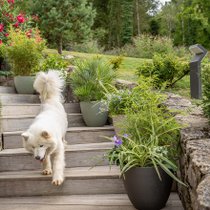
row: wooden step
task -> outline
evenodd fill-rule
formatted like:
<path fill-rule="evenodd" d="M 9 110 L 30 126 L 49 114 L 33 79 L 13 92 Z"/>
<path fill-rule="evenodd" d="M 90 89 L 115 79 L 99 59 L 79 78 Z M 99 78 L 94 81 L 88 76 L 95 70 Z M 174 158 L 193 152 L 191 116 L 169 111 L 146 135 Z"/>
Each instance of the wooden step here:
<path fill-rule="evenodd" d="M 105 142 L 101 143 L 81 144 L 79 144 L 66 146 L 65 158 L 66 162 L 66 168 L 71 167 L 75 167 L 86 166 L 93 167 L 99 165 L 109 165 L 108 160 L 104 157 L 107 153 L 107 151 L 114 147 L 113 142 Z M 20 148 L 16 149 L 10 149 L 2 150 L 0 153 L 0 171 L 8 171 L 29 170 L 33 170 L 40 169 L 40 171 L 42 167 L 39 161 L 35 160 L 32 154 L 28 152 L 23 148 Z"/>
<path fill-rule="evenodd" d="M 35 115 L 23 115 L 19 116 L 2 116 L 0 119 L 2 132 L 7 131 L 19 131 L 28 129 L 28 128 L 31 124 L 33 121 L 35 117 Z M 83 126 L 85 125 L 81 113 L 69 113 L 71 114 L 67 114 L 68 122 L 68 126 L 71 127 Z"/>
<path fill-rule="evenodd" d="M 103 127 L 74 127 L 68 128 L 68 130 L 66 136 L 66 140 L 70 145 L 73 144 L 93 143 L 105 142 L 109 141 L 103 137 L 107 136 L 111 137 L 115 135 L 115 133 L 113 129 L 113 126 L 105 126 Z M 4 149 L 22 148 L 22 143 L 21 134 L 24 131 L 16 131 L 14 132 L 4 132 L 3 135 L 3 141 Z"/>
<path fill-rule="evenodd" d="M 10 104 L 8 105 L 3 105 L 1 109 L 1 116 L 12 116 L 29 115 L 37 115 L 40 111 L 40 104 Z M 78 103 L 65 103 L 64 106 L 66 112 L 69 113 L 80 113 L 80 107 Z"/>
<path fill-rule="evenodd" d="M 11 94 L 9 93 L 15 93 L 16 92 L 14 87 L 4 86 L 0 86 L 0 94 L 5 93 L 3 94 L 7 93 Z"/>
<path fill-rule="evenodd" d="M 25 171 L 3 172 L 0 173 L 0 197 L 19 196 L 27 196 L 64 195 L 75 195 L 106 194 L 116 194 L 125 193 L 124 187 L 121 179 L 119 179 L 119 168 L 115 166 L 111 168 L 108 166 L 97 166 L 93 168 L 87 167 L 67 168 L 65 171 L 65 181 L 62 185 L 58 187 L 51 184 L 52 176 L 41 175 L 39 171 Z"/>
<path fill-rule="evenodd" d="M 23 104 L 28 103 L 40 103 L 39 97 L 38 95 L 24 94 L 0 94 L 0 100 L 1 104 L 10 104 L 25 103 Z"/>
<path fill-rule="evenodd" d="M 100 195 L 79 195 L 57 196 L 38 196 L 30 197 L 0 198 L 0 202 L 1 204 L 2 210 L 42 210 L 135 210 L 128 198 L 127 194 L 102 194 Z M 179 199 L 178 195 L 175 193 L 171 193 L 171 194 L 165 208 L 162 210 L 184 210 Z"/>

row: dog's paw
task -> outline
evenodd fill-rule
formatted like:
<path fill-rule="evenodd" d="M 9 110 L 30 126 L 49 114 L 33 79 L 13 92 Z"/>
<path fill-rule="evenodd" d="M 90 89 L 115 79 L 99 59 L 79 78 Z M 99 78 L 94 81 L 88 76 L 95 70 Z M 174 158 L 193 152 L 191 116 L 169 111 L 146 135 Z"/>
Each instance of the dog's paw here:
<path fill-rule="evenodd" d="M 50 169 L 44 169 L 42 172 L 43 175 L 48 175 L 52 174 L 52 170 Z"/>
<path fill-rule="evenodd" d="M 65 180 L 61 179 L 54 179 L 52 182 L 52 184 L 56 186 L 60 186 L 63 182 Z"/>

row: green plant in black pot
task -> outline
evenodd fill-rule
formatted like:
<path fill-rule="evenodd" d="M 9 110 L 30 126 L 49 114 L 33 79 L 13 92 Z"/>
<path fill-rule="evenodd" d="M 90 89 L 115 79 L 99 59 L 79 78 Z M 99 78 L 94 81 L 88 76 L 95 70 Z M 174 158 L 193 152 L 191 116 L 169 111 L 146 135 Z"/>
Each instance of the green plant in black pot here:
<path fill-rule="evenodd" d="M 178 168 L 176 163 L 179 153 L 179 129 L 182 127 L 177 123 L 175 119 L 165 107 L 160 105 L 163 103 L 164 97 L 158 93 L 153 91 L 143 83 L 143 85 L 138 87 L 134 90 L 135 94 L 131 96 L 132 103 L 127 109 L 125 118 L 121 124 L 122 128 L 122 134 L 120 137 L 115 136 L 113 140 L 115 144 L 114 148 L 108 153 L 108 158 L 111 164 L 117 164 L 120 168 L 126 190 L 131 201 L 137 209 L 151 210 L 152 209 L 156 210 L 164 207 L 170 194 L 173 179 L 182 184 L 184 184 L 174 175 Z M 141 103 L 136 103 L 137 95 L 139 95 Z"/>
<path fill-rule="evenodd" d="M 80 105 L 84 120 L 87 126 L 91 126 L 95 127 L 98 126 L 102 126 L 106 123 L 108 115 L 107 109 L 101 101 L 104 97 L 104 89 L 101 87 L 103 86 L 107 89 L 109 89 L 115 78 L 115 73 L 112 68 L 108 63 L 103 60 L 99 58 L 94 58 L 92 59 L 78 62 L 74 70 L 71 75 L 71 84 L 73 91 L 74 95 L 80 100 Z"/>

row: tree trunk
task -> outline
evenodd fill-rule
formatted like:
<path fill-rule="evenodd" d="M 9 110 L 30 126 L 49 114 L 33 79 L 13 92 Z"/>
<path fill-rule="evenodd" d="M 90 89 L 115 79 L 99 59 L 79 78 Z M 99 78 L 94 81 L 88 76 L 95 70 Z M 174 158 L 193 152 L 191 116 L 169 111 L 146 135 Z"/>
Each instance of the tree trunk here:
<path fill-rule="evenodd" d="M 61 56 L 62 52 L 62 37 L 63 36 L 59 37 L 57 44 L 58 50 L 58 52 Z"/>
<path fill-rule="evenodd" d="M 137 34 L 139 37 L 141 32 L 140 29 L 140 17 L 139 4 L 139 0 L 136 0 L 136 11 L 137 25 Z"/>
<path fill-rule="evenodd" d="M 185 20 L 181 19 L 182 29 L 182 44 L 186 43 L 185 42 L 185 32 L 184 21 Z"/>

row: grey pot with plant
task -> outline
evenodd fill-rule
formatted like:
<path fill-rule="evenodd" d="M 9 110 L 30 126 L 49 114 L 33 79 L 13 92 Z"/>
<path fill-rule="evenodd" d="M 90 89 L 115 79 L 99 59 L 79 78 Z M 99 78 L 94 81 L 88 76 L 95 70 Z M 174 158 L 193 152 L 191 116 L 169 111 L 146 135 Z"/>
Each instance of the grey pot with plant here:
<path fill-rule="evenodd" d="M 127 89 L 118 89 L 113 86 L 110 91 L 104 88 L 105 92 L 105 95 L 104 104 L 106 104 L 108 108 L 109 112 L 109 116 L 111 117 L 115 132 L 118 135 L 120 133 L 121 127 L 120 125 L 123 120 L 125 116 L 125 111 L 127 106 L 128 108 L 130 103 L 131 90 Z"/>
<path fill-rule="evenodd" d="M 142 83 L 141 85 L 133 89 L 131 96 L 132 103 L 125 111 L 125 119 L 121 124 L 122 127 L 121 136 L 115 136 L 113 140 L 115 144 L 114 148 L 108 152 L 108 158 L 111 164 L 115 164 L 119 166 L 127 193 L 132 203 L 137 209 L 152 210 L 158 210 L 164 207 L 170 194 L 173 179 L 179 183 L 184 184 L 175 174 L 177 170 L 177 161 L 179 154 L 179 132 L 180 126 L 168 110 L 163 105 L 164 97 L 156 92 L 151 91 L 150 87 Z"/>
<path fill-rule="evenodd" d="M 38 71 L 38 66 L 42 57 L 42 52 L 45 46 L 45 41 L 39 36 L 39 31 L 31 29 L 30 34 L 26 31 L 16 30 L 10 27 L 8 39 L 8 43 L 3 46 L 2 45 L 3 53 L 11 67 L 11 71 L 13 72 L 14 77 L 14 81 L 15 87 L 18 93 L 25 94 L 31 94 L 34 92 L 33 85 L 34 80 L 36 71 Z"/>
<path fill-rule="evenodd" d="M 111 65 L 107 63 L 107 62 L 100 58 L 93 58 L 83 61 L 77 62 L 76 67 L 71 75 L 70 81 L 73 91 L 74 95 L 79 99 L 80 103 L 81 111 L 85 122 L 87 126 L 94 127 L 98 127 L 103 126 L 106 124 L 108 116 L 108 110 L 106 106 L 102 100 L 105 96 L 103 87 L 109 89 L 111 84 L 112 84 L 115 77 L 115 73 Z"/>

